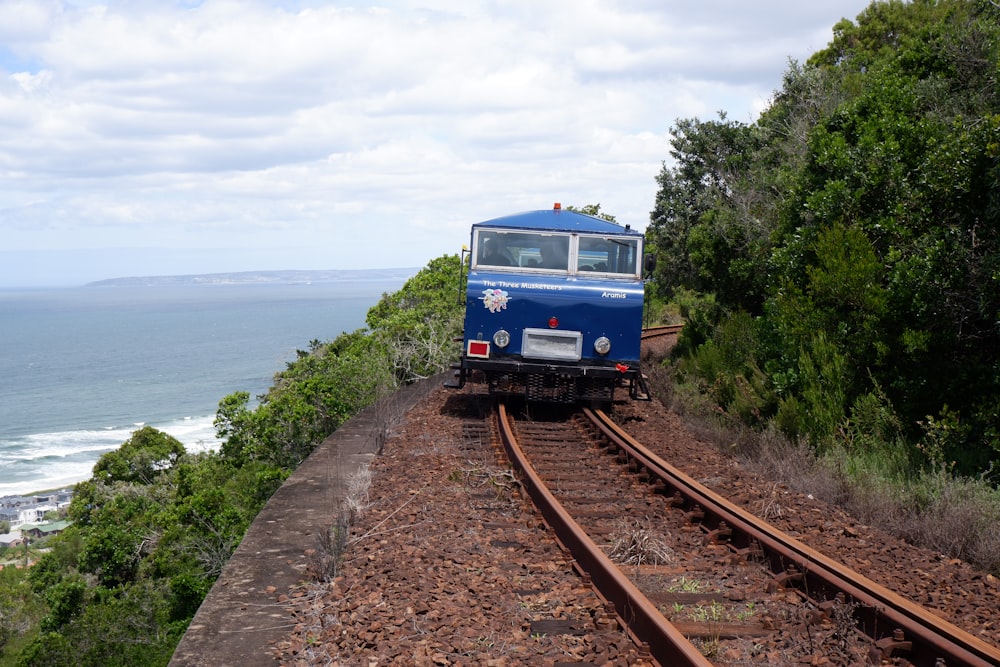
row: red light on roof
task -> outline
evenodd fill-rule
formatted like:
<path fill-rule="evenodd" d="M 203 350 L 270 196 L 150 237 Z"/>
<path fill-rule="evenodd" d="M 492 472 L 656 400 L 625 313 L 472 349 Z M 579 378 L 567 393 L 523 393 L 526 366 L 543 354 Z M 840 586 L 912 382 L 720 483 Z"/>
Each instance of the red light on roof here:
<path fill-rule="evenodd" d="M 561 210 L 561 203 L 557 202 L 555 203 L 554 204 L 554 210 L 559 211 L 557 210 Z"/>
<path fill-rule="evenodd" d="M 554 329 L 554 328 L 558 327 L 559 323 L 558 319 L 554 316 L 551 316 L 548 321 L 548 325 L 549 327 Z"/>

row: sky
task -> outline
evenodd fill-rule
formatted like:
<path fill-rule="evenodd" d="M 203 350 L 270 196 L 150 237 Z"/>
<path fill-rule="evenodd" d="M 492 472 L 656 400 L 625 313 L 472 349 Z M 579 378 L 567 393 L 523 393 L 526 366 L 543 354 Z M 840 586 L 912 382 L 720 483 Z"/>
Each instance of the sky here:
<path fill-rule="evenodd" d="M 775 0 L 749 3 L 742 0 L 405 0 L 321 2 L 284 0 L 124 0 L 120 1 L 0 0 L 0 287 L 77 285 L 104 278 L 262 270 L 417 267 L 468 242 L 471 223 L 528 210 L 597 204 L 620 223 L 644 230 L 656 196 L 656 176 L 670 160 L 670 131 L 679 118 L 715 119 L 722 110 L 732 120 L 750 123 L 767 107 L 791 61 L 802 62 L 828 44 L 839 19 L 853 19 L 870 4 L 865 0 Z"/>

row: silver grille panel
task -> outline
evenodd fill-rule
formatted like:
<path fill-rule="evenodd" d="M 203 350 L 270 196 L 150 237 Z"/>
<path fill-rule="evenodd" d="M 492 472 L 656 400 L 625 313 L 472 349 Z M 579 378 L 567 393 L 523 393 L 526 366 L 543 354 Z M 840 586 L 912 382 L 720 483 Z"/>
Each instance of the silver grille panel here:
<path fill-rule="evenodd" d="M 582 354 L 582 333 L 573 331 L 552 330 L 532 328 L 527 328 L 523 330 L 522 345 L 522 357 L 527 358 L 560 361 L 580 361 Z"/>

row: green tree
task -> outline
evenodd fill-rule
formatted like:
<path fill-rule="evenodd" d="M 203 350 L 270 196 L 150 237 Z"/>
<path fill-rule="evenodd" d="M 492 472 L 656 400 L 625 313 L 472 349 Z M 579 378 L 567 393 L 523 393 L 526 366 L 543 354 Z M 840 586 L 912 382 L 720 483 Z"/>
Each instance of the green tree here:
<path fill-rule="evenodd" d="M 175 438 L 150 426 L 144 426 L 133 433 L 131 437 L 116 450 L 103 455 L 94 466 L 92 478 L 105 484 L 110 484 L 117 481 L 150 484 L 158 475 L 174 466 L 185 453 L 184 445 Z"/>
<path fill-rule="evenodd" d="M 459 348 L 453 340 L 462 332 L 464 309 L 460 280 L 462 266 L 456 255 L 446 255 L 435 259 L 394 293 L 385 295 L 368 313 L 366 321 L 374 337 L 386 352 L 396 383 L 405 384 L 444 371 L 457 357 Z"/>
<path fill-rule="evenodd" d="M 712 292 L 724 307 L 758 312 L 763 296 L 763 265 L 768 256 L 769 222 L 761 216 L 769 207 L 767 190 L 759 185 L 764 172 L 752 166 L 759 147 L 759 133 L 747 125 L 729 120 L 721 113 L 718 121 L 680 120 L 673 130 L 672 149 L 673 166 L 664 165 L 657 179 L 660 186 L 646 237 L 658 256 L 654 275 L 658 291 L 669 298 L 678 289 Z"/>
<path fill-rule="evenodd" d="M 988 1 L 948 0 L 893 1 L 874 1 L 856 20 L 837 23 L 832 42 L 802 65 L 792 63 L 770 107 L 751 125 L 719 121 L 679 120 L 672 135 L 672 164 L 664 166 L 647 236 L 657 252 L 657 288 L 666 295 L 684 288 L 710 294 L 708 311 L 691 316 L 692 334 L 685 334 L 677 351 L 718 369 L 719 336 L 712 332 L 746 313 L 757 319 L 751 330 L 763 382 L 744 380 L 759 397 L 774 395 L 785 430 L 821 440 L 850 418 L 849 412 L 875 395 L 880 411 L 890 405 L 911 444 L 927 436 L 965 473 L 985 469 L 1000 452 L 996 423 L 1000 394 L 1000 214 L 1000 7 Z M 734 380 L 715 384 L 716 389 L 741 386 Z M 748 371 L 724 368 L 731 378 Z M 937 425 L 950 424 L 944 439 Z"/>
<path fill-rule="evenodd" d="M 82 611 L 87 585 L 81 576 L 65 578 L 45 591 L 45 595 L 50 612 L 42 622 L 41 627 L 43 631 L 50 631 L 57 630 L 68 623 Z"/>
<path fill-rule="evenodd" d="M 595 204 L 589 204 L 578 208 L 571 205 L 567 206 L 566 209 L 595 217 L 597 217 L 610 222 L 616 222 L 616 216 L 601 211 L 601 206 L 600 202 Z"/>
<path fill-rule="evenodd" d="M 44 611 L 41 603 L 33 593 L 24 569 L 11 567 L 0 568 L 0 658 L 4 657 L 36 627 Z"/>
<path fill-rule="evenodd" d="M 220 403 L 215 423 L 217 435 L 225 440 L 221 451 L 227 459 L 239 464 L 253 461 L 276 467 L 294 468 L 324 439 L 345 421 L 372 402 L 394 384 L 387 349 L 372 335 L 350 335 L 348 343 L 320 345 L 309 354 L 301 356 L 275 377 L 274 384 L 265 396 L 260 397 L 256 407 L 251 409 L 248 394 L 240 392 L 225 397 Z"/>

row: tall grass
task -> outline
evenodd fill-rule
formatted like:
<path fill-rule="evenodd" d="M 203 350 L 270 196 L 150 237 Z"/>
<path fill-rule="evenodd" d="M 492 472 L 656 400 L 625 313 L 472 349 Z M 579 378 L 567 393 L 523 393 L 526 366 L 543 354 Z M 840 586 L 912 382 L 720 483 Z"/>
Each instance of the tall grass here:
<path fill-rule="evenodd" d="M 705 374 L 682 370 L 676 362 L 649 366 L 650 383 L 657 399 L 683 416 L 693 435 L 716 445 L 721 452 L 738 457 L 745 466 L 764 476 L 841 507 L 862 522 L 881 529 L 912 544 L 936 551 L 950 558 L 958 558 L 985 572 L 1000 576 L 1000 491 L 986 479 L 954 476 L 946 463 L 923 467 L 915 463 L 914 448 L 903 440 L 887 406 L 871 396 L 855 405 L 853 422 L 843 422 L 820 446 L 786 434 L 772 418 L 748 427 L 740 416 L 721 409 L 712 392 L 706 392 Z"/>

